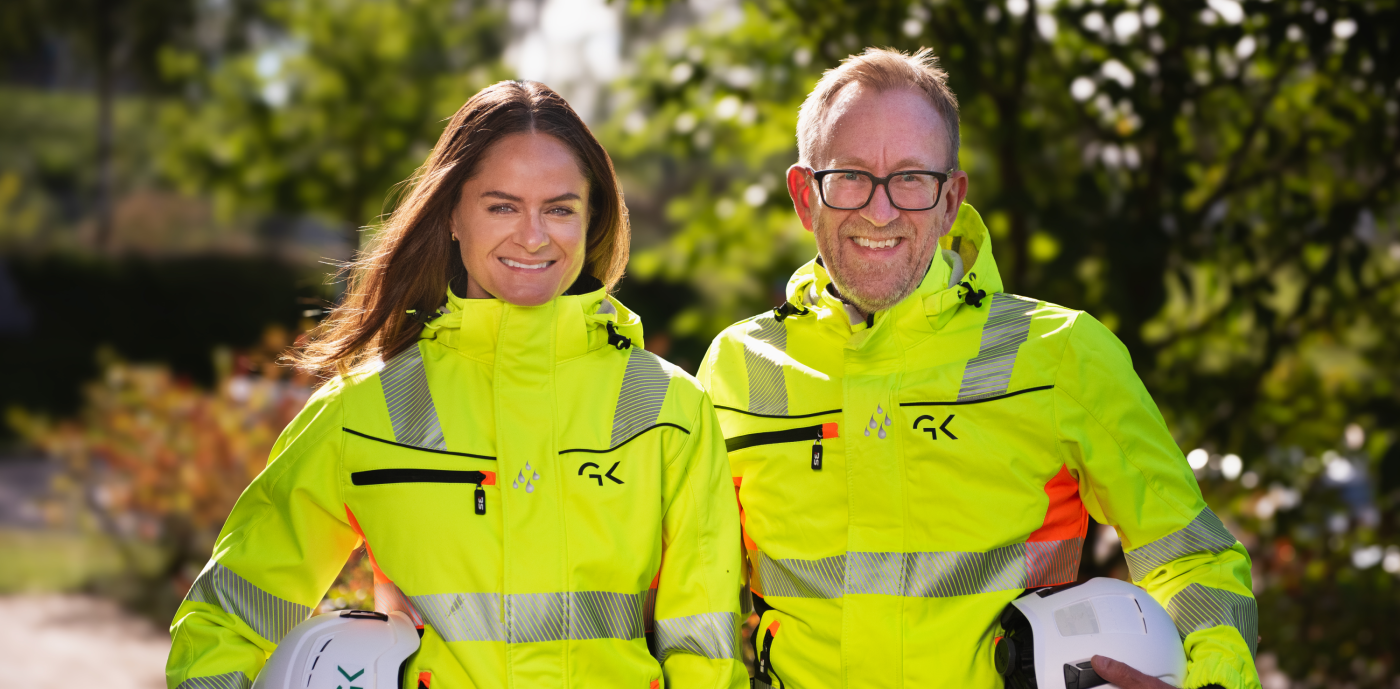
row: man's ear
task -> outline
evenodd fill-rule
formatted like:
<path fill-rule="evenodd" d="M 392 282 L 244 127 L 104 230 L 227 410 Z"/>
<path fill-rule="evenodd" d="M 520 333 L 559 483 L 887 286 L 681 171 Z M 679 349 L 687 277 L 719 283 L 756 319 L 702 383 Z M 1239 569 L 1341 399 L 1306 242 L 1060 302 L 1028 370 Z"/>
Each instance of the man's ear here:
<path fill-rule="evenodd" d="M 806 231 L 813 231 L 814 196 L 807 167 L 799 165 L 794 165 L 788 168 L 786 180 L 788 190 L 796 211 Z"/>
<path fill-rule="evenodd" d="M 946 227 L 950 229 L 955 221 L 958 212 L 967 194 L 968 188 L 968 176 L 965 171 L 959 170 L 950 174 L 942 190 L 942 211 L 945 216 Z"/>

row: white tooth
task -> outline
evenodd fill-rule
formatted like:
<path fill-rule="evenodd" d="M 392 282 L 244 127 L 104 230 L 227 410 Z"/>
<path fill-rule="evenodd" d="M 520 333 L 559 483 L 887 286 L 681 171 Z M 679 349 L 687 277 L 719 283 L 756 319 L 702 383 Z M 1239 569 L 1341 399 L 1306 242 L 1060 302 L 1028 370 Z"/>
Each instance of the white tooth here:
<path fill-rule="evenodd" d="M 501 258 L 502 262 L 509 266 L 531 270 L 538 270 L 546 267 L 552 263 L 548 261 L 537 264 L 526 264 L 509 259 Z"/>

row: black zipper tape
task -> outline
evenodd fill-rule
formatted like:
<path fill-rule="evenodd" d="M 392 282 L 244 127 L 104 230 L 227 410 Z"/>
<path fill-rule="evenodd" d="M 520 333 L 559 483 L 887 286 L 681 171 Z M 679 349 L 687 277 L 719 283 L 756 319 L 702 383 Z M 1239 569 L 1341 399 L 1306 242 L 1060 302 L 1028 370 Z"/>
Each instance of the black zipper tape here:
<path fill-rule="evenodd" d="M 496 483 L 494 472 L 405 468 L 393 468 L 353 472 L 351 476 L 353 485 L 359 486 L 416 483 L 475 484 L 474 499 L 474 510 L 477 515 L 486 515 L 486 498 L 483 485 Z"/>
<path fill-rule="evenodd" d="M 824 437 L 831 438 L 838 437 L 836 423 L 828 423 L 798 428 L 742 435 L 726 439 L 726 450 L 730 452 L 757 446 L 794 442 L 813 441 L 811 457 L 811 469 L 819 472 L 823 466 L 823 454 L 822 441 Z"/>

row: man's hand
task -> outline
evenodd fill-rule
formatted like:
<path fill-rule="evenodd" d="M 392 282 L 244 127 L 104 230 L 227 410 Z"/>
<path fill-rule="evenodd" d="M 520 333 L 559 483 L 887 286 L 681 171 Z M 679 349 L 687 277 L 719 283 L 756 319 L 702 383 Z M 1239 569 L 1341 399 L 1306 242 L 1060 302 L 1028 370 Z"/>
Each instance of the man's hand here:
<path fill-rule="evenodd" d="M 1102 655 L 1094 655 L 1091 660 L 1094 671 L 1102 679 L 1122 689 L 1172 689 L 1170 685 L 1154 677 L 1145 674 L 1123 663 Z"/>

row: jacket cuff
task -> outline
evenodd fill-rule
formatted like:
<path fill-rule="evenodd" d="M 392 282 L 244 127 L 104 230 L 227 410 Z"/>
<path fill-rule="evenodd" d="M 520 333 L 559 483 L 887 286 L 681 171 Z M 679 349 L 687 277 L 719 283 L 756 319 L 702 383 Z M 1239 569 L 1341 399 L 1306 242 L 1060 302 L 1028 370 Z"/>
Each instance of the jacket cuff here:
<path fill-rule="evenodd" d="M 1258 675 L 1251 658 L 1246 658 L 1242 664 L 1236 659 L 1214 654 L 1203 657 L 1189 661 L 1185 680 L 1182 685 L 1183 689 L 1206 689 L 1210 687 L 1218 687 L 1222 689 L 1262 689 Z"/>

